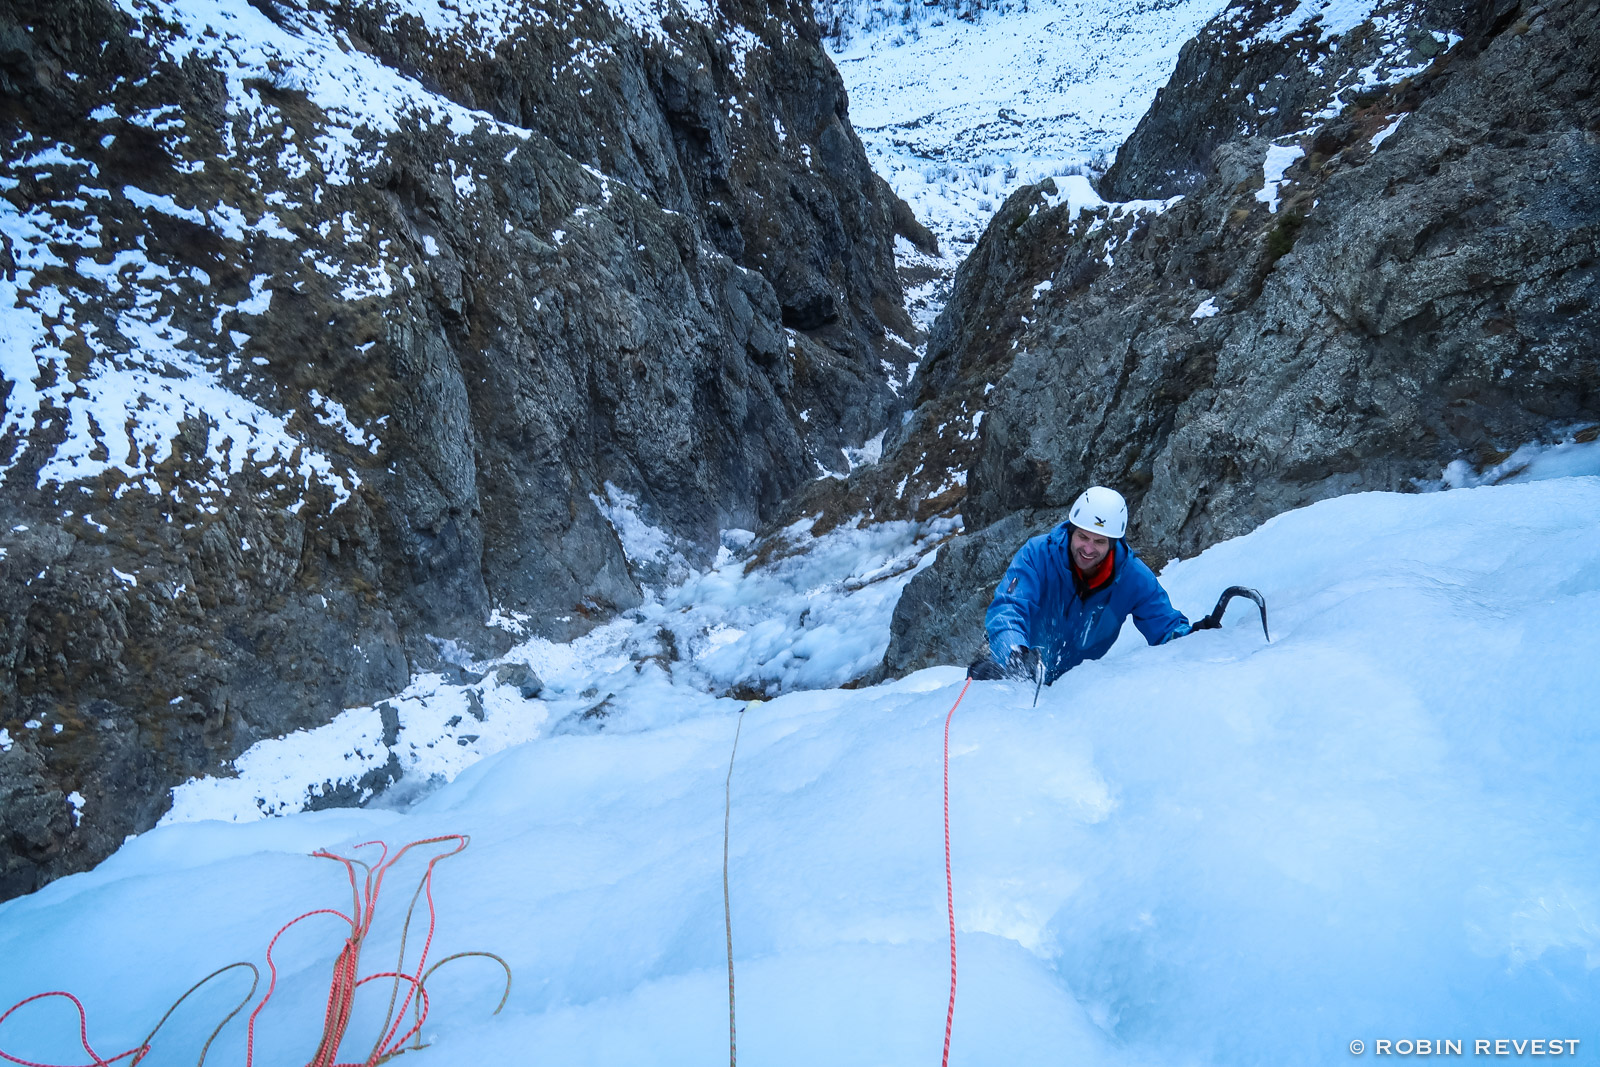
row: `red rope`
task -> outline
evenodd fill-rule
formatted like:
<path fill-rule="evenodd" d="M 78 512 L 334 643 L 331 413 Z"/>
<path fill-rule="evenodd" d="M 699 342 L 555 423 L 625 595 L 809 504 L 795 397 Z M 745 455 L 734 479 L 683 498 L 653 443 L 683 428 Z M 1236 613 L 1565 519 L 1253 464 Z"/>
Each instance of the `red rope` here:
<path fill-rule="evenodd" d="M 944 730 L 944 840 L 950 949 L 950 985 L 944 1041 L 942 1067 L 948 1067 L 957 979 L 956 933 L 953 900 L 953 883 L 950 843 L 949 788 L 949 732 L 954 713 L 972 682 L 969 677 L 947 715 Z"/>

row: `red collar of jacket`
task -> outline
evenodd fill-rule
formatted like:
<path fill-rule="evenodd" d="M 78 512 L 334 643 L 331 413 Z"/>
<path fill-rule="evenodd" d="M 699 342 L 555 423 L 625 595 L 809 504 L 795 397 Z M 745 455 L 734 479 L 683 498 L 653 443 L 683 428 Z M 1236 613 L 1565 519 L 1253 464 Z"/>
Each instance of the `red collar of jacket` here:
<path fill-rule="evenodd" d="M 1091 571 L 1087 574 L 1080 569 L 1074 560 L 1069 561 L 1075 580 L 1075 584 L 1081 589 L 1091 593 L 1097 591 L 1109 583 L 1113 576 L 1116 546 L 1113 541 L 1104 559 Z"/>

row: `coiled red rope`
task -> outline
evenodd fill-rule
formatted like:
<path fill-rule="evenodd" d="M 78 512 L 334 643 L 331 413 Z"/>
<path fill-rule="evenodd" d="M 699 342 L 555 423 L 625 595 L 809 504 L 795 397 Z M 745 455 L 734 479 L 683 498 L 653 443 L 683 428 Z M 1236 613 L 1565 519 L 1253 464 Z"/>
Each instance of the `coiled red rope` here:
<path fill-rule="evenodd" d="M 355 846 L 356 850 L 376 846 L 383 850 L 374 865 L 321 850 L 311 855 L 334 860 L 346 868 L 353 900 L 351 917 L 333 909 L 319 909 L 300 915 L 280 928 L 269 943 L 266 956 L 271 978 L 266 995 L 251 1014 L 247 1042 L 246 1067 L 252 1067 L 255 1021 L 273 995 L 278 975 L 272 953 L 278 939 L 288 930 L 305 919 L 326 913 L 345 919 L 351 929 L 334 965 L 321 1040 L 307 1067 L 336 1067 L 337 1053 L 345 1035 L 353 1009 L 356 988 L 379 978 L 394 978 L 395 989 L 379 1040 L 358 1067 L 373 1067 L 399 1053 L 406 1041 L 419 1032 L 428 1012 L 428 996 L 421 983 L 436 926 L 436 911 L 430 886 L 437 862 L 465 850 L 469 839 L 463 835 L 444 835 L 407 844 L 389 859 L 387 844 L 377 840 Z M 455 847 L 430 858 L 417 890 L 427 896 L 428 932 L 414 972 L 404 972 L 404 943 L 397 969 L 358 978 L 361 948 L 371 928 L 385 876 L 411 848 L 454 841 Z M 396 1034 L 415 998 L 417 1002 L 416 1023 L 396 1040 Z M 394 1001 L 403 982 L 408 990 L 397 1015 L 394 1011 Z M 358 886 L 356 870 L 358 864 L 366 872 Z"/>
<path fill-rule="evenodd" d="M 949 735 L 952 718 L 972 681 L 969 677 L 947 715 L 944 730 L 944 768 L 943 772 L 944 814 L 944 840 L 950 951 L 950 983 L 942 1062 L 942 1067 L 948 1067 L 957 981 L 956 932 L 953 901 L 953 882 L 950 841 L 949 791 Z"/>
<path fill-rule="evenodd" d="M 437 862 L 464 851 L 470 841 L 465 835 L 451 834 L 410 842 L 389 858 L 387 845 L 380 841 L 362 842 L 354 851 L 377 845 L 382 851 L 374 864 L 320 850 L 311 855 L 334 860 L 346 867 L 354 903 L 349 916 L 336 909 L 318 909 L 301 914 L 278 929 L 267 946 L 266 958 L 270 974 L 269 987 L 248 1018 L 245 1065 L 251 1067 L 257 1019 L 274 994 L 278 975 L 272 952 L 279 939 L 296 924 L 318 915 L 336 915 L 350 927 L 334 963 L 320 1041 L 307 1067 L 375 1067 L 408 1050 L 406 1042 L 417 1036 L 416 1048 L 423 1047 L 419 1034 L 430 1010 L 426 981 L 442 964 L 471 955 L 494 959 L 506 972 L 506 988 L 495 1013 L 503 1009 L 510 992 L 511 972 L 505 961 L 493 953 L 477 951 L 456 953 L 427 966 L 437 921 L 431 882 Z M 384 878 L 411 849 L 453 842 L 455 847 L 430 857 L 407 912 L 396 969 L 359 977 L 360 950 L 372 927 Z M 241 966 L 257 972 L 253 964 L 235 963 L 219 969 L 197 983 L 179 998 L 141 1044 L 111 1058 L 102 1058 L 89 1044 L 86 1009 L 78 998 L 63 990 L 40 993 L 21 1001 L 0 1015 L 0 1024 L 25 1005 L 53 996 L 69 1000 L 78 1011 L 80 1043 L 92 1062 L 86 1065 L 57 1065 L 25 1060 L 0 1050 L 0 1058 L 23 1067 L 109 1067 L 131 1056 L 130 1067 L 150 1053 L 152 1039 L 186 998 L 218 975 Z M 337 1057 L 352 1016 L 356 991 L 366 983 L 386 978 L 394 981 L 387 1014 L 371 1052 L 361 1061 L 339 1063 Z M 428 932 L 415 966 L 408 971 L 405 958 L 411 923 L 419 899 L 427 900 Z M 255 981 L 247 995 L 212 1032 L 201 1053 L 200 1064 L 220 1030 L 255 996 Z M 408 1009 L 413 1013 L 414 1023 L 400 1034 Z M 358 883 L 356 869 L 359 865 L 364 873 Z"/>

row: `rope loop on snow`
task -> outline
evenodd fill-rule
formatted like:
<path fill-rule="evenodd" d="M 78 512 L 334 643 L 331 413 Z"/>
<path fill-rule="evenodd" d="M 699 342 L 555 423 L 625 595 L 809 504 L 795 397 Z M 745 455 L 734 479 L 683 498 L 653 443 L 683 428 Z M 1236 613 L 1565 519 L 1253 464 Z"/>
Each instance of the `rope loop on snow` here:
<path fill-rule="evenodd" d="M 79 1019 L 79 1037 L 81 1046 L 91 1059 L 91 1067 L 106 1067 L 126 1058 L 135 1057 L 134 1064 L 149 1051 L 148 1046 L 140 1046 L 106 1059 L 97 1054 L 89 1043 L 87 1031 L 87 1013 L 82 1003 L 73 994 L 63 991 L 49 991 L 31 996 L 19 1002 L 0 1015 L 0 1024 L 21 1008 L 31 1003 L 49 998 L 62 998 L 71 1002 L 76 1009 Z M 60 1065 L 45 1064 L 20 1058 L 0 1050 L 0 1058 L 25 1067 L 60 1067 Z"/>
<path fill-rule="evenodd" d="M 155 1036 L 177 1010 L 189 997 L 214 979 L 231 970 L 245 968 L 252 972 L 252 982 L 249 990 L 228 1015 L 212 1030 L 202 1048 L 197 1065 L 202 1067 L 211 1046 L 220 1032 L 252 1000 L 259 983 L 259 971 L 253 963 L 236 962 L 219 968 L 190 986 L 167 1010 L 138 1046 L 109 1058 L 100 1057 L 88 1043 L 86 1009 L 76 996 L 64 991 L 53 991 L 34 995 L 19 1002 L 0 1016 L 0 1024 L 22 1007 L 35 1001 L 53 997 L 64 998 L 73 1004 L 79 1017 L 79 1042 L 92 1061 L 86 1067 L 106 1067 L 128 1058 L 131 1065 L 137 1065 L 150 1053 Z M 0 1050 L 0 1058 L 23 1067 L 63 1067 L 22 1059 Z"/>

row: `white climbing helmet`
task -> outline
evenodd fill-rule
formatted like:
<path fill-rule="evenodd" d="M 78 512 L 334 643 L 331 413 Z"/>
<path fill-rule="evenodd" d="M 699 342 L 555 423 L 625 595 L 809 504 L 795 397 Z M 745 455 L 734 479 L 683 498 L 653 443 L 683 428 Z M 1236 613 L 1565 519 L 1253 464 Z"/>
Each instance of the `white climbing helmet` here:
<path fill-rule="evenodd" d="M 1128 512 L 1124 498 L 1117 491 L 1101 486 L 1092 486 L 1083 492 L 1073 504 L 1069 513 L 1068 521 L 1077 528 L 1113 539 L 1119 539 L 1126 533 Z"/>

